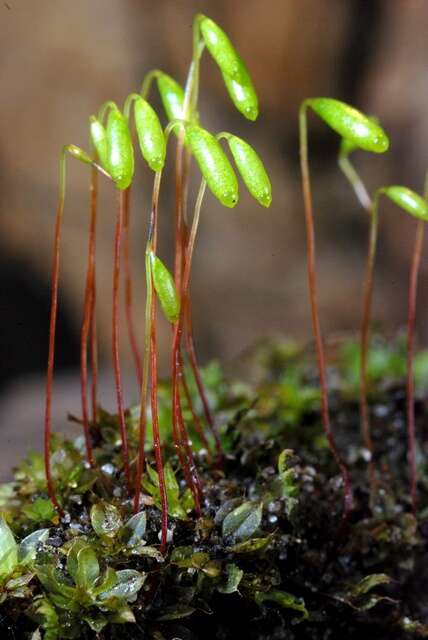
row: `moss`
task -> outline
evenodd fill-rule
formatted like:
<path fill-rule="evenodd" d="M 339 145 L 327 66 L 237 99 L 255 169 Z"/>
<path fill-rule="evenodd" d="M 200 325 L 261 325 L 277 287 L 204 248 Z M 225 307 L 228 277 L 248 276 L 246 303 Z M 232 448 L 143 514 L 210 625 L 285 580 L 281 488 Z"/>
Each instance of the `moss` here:
<path fill-rule="evenodd" d="M 341 478 L 325 442 L 319 418 L 319 398 L 311 353 L 290 344 L 261 344 L 252 358 L 255 384 L 226 381 L 214 362 L 204 372 L 204 378 L 217 418 L 226 455 L 224 469 L 213 469 L 195 437 L 196 458 L 204 488 L 203 515 L 197 518 L 168 435 L 170 390 L 165 382 L 160 393 L 161 428 L 166 444 L 170 540 L 165 558 L 159 552 L 159 489 L 149 441 L 147 445 L 148 466 L 142 482 L 143 510 L 135 516 L 124 484 L 117 417 L 100 410 L 98 424 L 92 427 L 97 472 L 85 465 L 82 437 L 72 442 L 55 439 L 52 469 L 65 514 L 60 520 L 47 499 L 42 460 L 36 453 L 26 458 L 15 473 L 15 481 L 0 488 L 3 523 L 0 533 L 1 638 L 61 638 L 152 638 L 156 640 L 177 638 L 324 639 L 372 637 L 389 638 L 428 637 L 427 603 L 423 600 L 428 576 L 428 481 L 425 449 L 419 450 L 419 485 L 420 511 L 416 520 L 411 513 L 407 478 L 402 345 L 399 339 L 394 345 L 377 338 L 371 369 L 371 399 L 377 490 L 369 492 L 366 453 L 360 445 L 357 388 L 358 364 L 352 343 L 338 345 L 329 374 L 332 382 L 332 419 L 338 443 L 351 471 L 355 507 L 348 521 L 342 520 L 343 498 Z M 417 404 L 419 442 L 428 442 L 427 405 L 420 394 Z M 138 411 L 131 408 L 126 415 L 132 455 L 136 456 Z M 419 354 L 418 387 L 424 388 L 426 354 Z"/>

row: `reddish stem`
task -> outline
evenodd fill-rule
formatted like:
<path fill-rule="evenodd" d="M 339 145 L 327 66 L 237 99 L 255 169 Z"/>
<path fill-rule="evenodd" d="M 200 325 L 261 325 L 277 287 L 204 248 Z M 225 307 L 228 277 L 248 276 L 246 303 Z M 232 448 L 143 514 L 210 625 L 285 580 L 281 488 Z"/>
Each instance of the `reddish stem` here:
<path fill-rule="evenodd" d="M 130 208 L 130 187 L 124 191 L 124 233 L 123 238 L 124 260 L 125 282 L 125 307 L 127 324 L 129 340 L 133 357 L 139 388 L 142 384 L 142 364 L 135 331 L 132 311 L 133 301 L 132 282 L 130 262 L 130 237 L 129 230 Z"/>
<path fill-rule="evenodd" d="M 151 381 L 151 401 L 152 423 L 153 442 L 157 472 L 159 481 L 159 488 L 161 504 L 161 544 L 160 549 L 161 553 L 165 554 L 167 542 L 168 512 L 168 504 L 165 480 L 159 429 L 157 397 L 158 384 L 157 371 L 157 351 L 156 328 L 156 301 L 152 284 L 152 293 L 150 345 Z"/>
<path fill-rule="evenodd" d="M 97 336 L 96 316 L 95 312 L 96 306 L 96 292 L 95 267 L 93 275 L 94 279 L 92 287 L 93 296 L 92 294 L 91 317 L 91 340 L 90 344 L 91 358 L 91 364 L 92 380 L 91 391 L 92 413 L 92 422 L 94 426 L 97 424 L 97 398 L 98 376 L 98 359 Z"/>
<path fill-rule="evenodd" d="M 407 425 L 410 489 L 413 515 L 416 515 L 417 509 L 417 477 L 416 456 L 415 433 L 414 383 L 413 365 L 414 351 L 414 341 L 416 305 L 418 277 L 421 259 L 423 244 L 425 222 L 422 220 L 418 220 L 416 230 L 415 242 L 411 266 L 409 284 L 408 309 L 407 334 Z"/>
<path fill-rule="evenodd" d="M 61 227 L 64 202 L 64 198 L 62 194 L 59 202 L 55 225 L 51 293 L 51 303 L 48 356 L 46 388 L 44 430 L 44 451 L 45 473 L 49 498 L 60 515 L 63 516 L 64 512 L 57 500 L 51 473 L 50 458 L 51 425 L 52 419 L 52 402 L 53 380 L 55 356 L 56 321 L 57 317 L 59 273 L 60 267 L 61 231 Z"/>
<path fill-rule="evenodd" d="M 97 201 L 97 184 L 96 180 L 97 174 L 96 169 L 92 169 L 90 190 L 91 198 L 91 207 L 89 237 L 88 250 L 88 266 L 87 270 L 84 303 L 84 310 L 81 331 L 80 358 L 81 401 L 82 409 L 82 416 L 87 457 L 88 462 L 92 468 L 95 466 L 93 455 L 92 441 L 90 431 L 87 393 L 88 381 L 87 352 L 88 339 L 91 328 L 94 308 L 94 288 L 95 282 L 94 278 L 95 268 L 95 249 L 96 227 Z"/>
<path fill-rule="evenodd" d="M 184 306 L 185 330 L 186 350 L 203 408 L 205 419 L 208 425 L 210 431 L 214 438 L 217 455 L 217 461 L 220 466 L 223 462 L 224 454 L 219 436 L 209 404 L 204 385 L 197 360 L 193 335 L 193 325 L 190 302 L 190 292 L 188 291 L 183 302 Z"/>
<path fill-rule="evenodd" d="M 305 103 L 301 108 L 299 116 L 300 138 L 300 157 L 304 205 L 307 242 L 307 269 L 312 327 L 315 341 L 317 361 L 320 383 L 322 425 L 334 458 L 341 472 L 344 488 L 344 514 L 346 518 L 352 509 L 352 495 L 348 471 L 339 453 L 331 428 L 329 411 L 328 394 L 324 349 L 319 317 L 317 294 L 315 247 L 315 237 L 312 200 L 307 151 L 307 139 L 306 108 Z"/>
<path fill-rule="evenodd" d="M 176 448 L 186 481 L 194 498 L 196 510 L 200 513 L 200 502 L 201 488 L 199 479 L 197 475 L 186 427 L 183 420 L 179 389 L 179 382 L 182 377 L 182 370 L 180 353 L 182 334 L 182 311 L 179 320 L 174 327 L 173 335 L 172 354 L 172 417 L 173 435 Z M 183 213 L 187 179 L 187 170 L 183 169 L 183 133 L 180 133 L 177 144 L 176 163 L 176 204 L 175 227 L 175 263 L 174 272 L 176 289 L 182 301 L 182 282 L 185 254 L 186 237 Z"/>
<path fill-rule="evenodd" d="M 204 432 L 204 430 L 197 414 L 196 413 L 191 395 L 186 378 L 186 374 L 185 370 L 183 366 L 182 357 L 181 353 L 179 354 L 180 360 L 180 364 L 183 375 L 181 381 L 183 390 L 186 400 L 189 409 L 191 414 L 195 429 L 200 439 L 204 446 L 207 450 L 209 458 L 211 457 L 210 450 L 210 444 Z"/>
<path fill-rule="evenodd" d="M 131 487 L 129 463 L 128 443 L 124 410 L 122 383 L 120 361 L 119 338 L 119 298 L 121 243 L 123 231 L 123 223 L 125 208 L 125 195 L 123 190 L 119 190 L 119 206 L 115 233 L 114 254 L 113 285 L 112 316 L 112 347 L 117 403 L 119 424 L 122 442 L 122 451 L 126 486 L 129 493 L 131 492 Z"/>
<path fill-rule="evenodd" d="M 172 378 L 173 382 L 172 393 L 173 400 L 172 415 L 173 435 L 177 451 L 179 458 L 187 484 L 191 491 L 193 496 L 197 513 L 201 513 L 200 498 L 202 491 L 193 456 L 186 427 L 183 419 L 178 381 L 182 379 L 182 370 L 180 366 L 180 347 L 182 331 L 180 319 L 174 326 L 172 352 L 173 356 L 172 369 Z"/>

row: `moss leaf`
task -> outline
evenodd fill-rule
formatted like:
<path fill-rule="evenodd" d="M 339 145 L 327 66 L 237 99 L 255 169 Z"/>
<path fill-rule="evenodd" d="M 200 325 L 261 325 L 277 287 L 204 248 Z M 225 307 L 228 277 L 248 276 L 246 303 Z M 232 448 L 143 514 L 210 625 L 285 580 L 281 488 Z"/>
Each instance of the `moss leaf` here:
<path fill-rule="evenodd" d="M 114 505 L 104 502 L 99 502 L 92 506 L 90 515 L 92 526 L 97 535 L 100 536 L 114 537 L 116 533 L 122 526 L 122 519 L 118 510 Z"/>
<path fill-rule="evenodd" d="M 18 546 L 12 531 L 4 519 L 0 516 L 0 578 L 5 576 L 12 572 L 18 562 Z"/>
<path fill-rule="evenodd" d="M 223 537 L 231 537 L 235 541 L 239 541 L 248 540 L 258 529 L 260 525 L 262 517 L 262 504 L 247 501 L 235 509 L 224 518 L 222 528 Z"/>

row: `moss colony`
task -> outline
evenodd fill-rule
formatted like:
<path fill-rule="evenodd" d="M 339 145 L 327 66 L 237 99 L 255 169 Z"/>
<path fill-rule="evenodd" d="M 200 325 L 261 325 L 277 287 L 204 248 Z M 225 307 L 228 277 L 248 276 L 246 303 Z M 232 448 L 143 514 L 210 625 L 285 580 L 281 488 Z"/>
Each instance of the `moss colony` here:
<path fill-rule="evenodd" d="M 215 363 L 204 370 L 204 380 L 218 420 L 225 454 L 224 468 L 213 469 L 195 433 L 191 434 L 204 491 L 201 517 L 197 517 L 170 438 L 170 387 L 160 385 L 159 419 L 164 441 L 169 511 L 168 547 L 165 557 L 159 552 L 160 532 L 159 485 L 151 451 L 147 450 L 148 464 L 143 480 L 143 509 L 135 516 L 125 488 L 118 418 L 100 410 L 92 433 L 96 470 L 90 469 L 85 460 L 83 437 L 68 442 L 55 437 L 52 469 L 65 514 L 61 519 L 48 499 L 42 456 L 31 454 L 15 472 L 15 480 L 0 487 L 3 519 L 0 533 L 1 637 L 54 640 L 58 638 L 149 638 L 155 640 L 208 638 L 291 639 L 394 638 L 428 637 L 428 553 L 428 480 L 425 449 L 418 450 L 419 508 L 416 519 L 412 514 L 407 478 L 404 375 L 406 350 L 401 339 L 392 346 L 378 339 L 372 348 L 369 365 L 376 479 L 375 486 L 369 491 L 367 453 L 360 445 L 358 402 L 359 345 L 342 342 L 330 350 L 331 409 L 339 448 L 351 472 L 354 508 L 347 521 L 343 517 L 343 485 L 320 424 L 319 392 L 312 354 L 288 343 L 261 346 L 253 359 L 254 384 L 228 383 Z M 131 461 L 138 452 L 138 408 L 126 413 Z M 419 443 L 428 442 L 427 404 L 420 394 L 416 406 Z M 420 391 L 428 376 L 428 353 L 419 353 L 414 367 Z M 195 405 L 199 407 L 196 390 L 191 388 Z M 190 430 L 194 422 L 187 416 Z"/>

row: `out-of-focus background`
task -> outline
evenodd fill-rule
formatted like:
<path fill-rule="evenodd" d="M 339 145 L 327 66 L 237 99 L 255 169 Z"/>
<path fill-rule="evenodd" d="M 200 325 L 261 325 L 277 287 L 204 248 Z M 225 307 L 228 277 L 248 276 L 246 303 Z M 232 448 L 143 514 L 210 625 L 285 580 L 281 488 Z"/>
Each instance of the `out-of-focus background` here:
<path fill-rule="evenodd" d="M 0 2 L 0 313 L 0 415 L 2 436 L 1 475 L 5 476 L 15 453 L 37 442 L 42 426 L 43 384 L 46 362 L 52 234 L 57 195 L 58 155 L 62 144 L 74 143 L 87 148 L 88 118 L 108 98 L 122 103 L 128 93 L 138 90 L 145 73 L 156 66 L 184 82 L 191 52 L 191 24 L 195 12 L 205 12 L 224 28 L 247 63 L 260 98 L 261 114 L 256 123 L 247 122 L 233 109 L 212 59 L 205 55 L 202 66 L 200 112 L 203 125 L 214 131 L 228 129 L 249 140 L 263 157 L 273 183 L 273 202 L 269 211 L 261 208 L 243 192 L 236 210 L 223 209 L 210 195 L 206 200 L 196 252 L 192 286 L 197 345 L 201 362 L 216 357 L 229 364 L 239 360 L 239 354 L 259 338 L 280 334 L 310 340 L 305 257 L 305 235 L 298 160 L 297 109 L 303 98 L 318 95 L 336 96 L 379 118 L 393 141 L 385 157 L 359 152 L 353 157 L 370 191 L 385 183 L 401 183 L 421 192 L 428 161 L 428 2 L 424 0 L 218 0 L 108 0 L 9 0 Z M 311 115 L 309 141 L 316 218 L 320 305 L 325 334 L 358 328 L 367 236 L 367 219 L 336 165 L 338 138 Z M 63 424 L 66 410 L 78 412 L 78 350 L 88 224 L 88 168 L 69 161 L 62 265 L 55 415 L 55 429 Z M 409 262 L 415 234 L 415 223 L 387 202 L 383 202 L 373 316 L 390 332 L 405 323 Z M 111 406 L 110 338 L 112 249 L 116 199 L 112 187 L 102 185 L 98 243 L 98 316 L 101 357 L 104 371 L 101 401 Z M 132 257 L 135 280 L 135 313 L 141 335 L 144 299 L 143 256 L 152 176 L 140 166 L 133 193 Z M 162 199 L 160 253 L 170 266 L 172 255 L 173 181 L 172 162 L 165 176 Z M 417 324 L 421 342 L 428 340 L 428 251 L 422 263 Z M 167 325 L 161 324 L 161 369 L 166 372 L 170 334 Z M 127 399 L 136 400 L 138 393 L 130 371 L 126 384 Z M 121 349 L 124 369 L 132 369 L 125 333 Z M 160 106 L 154 91 L 152 104 Z"/>

